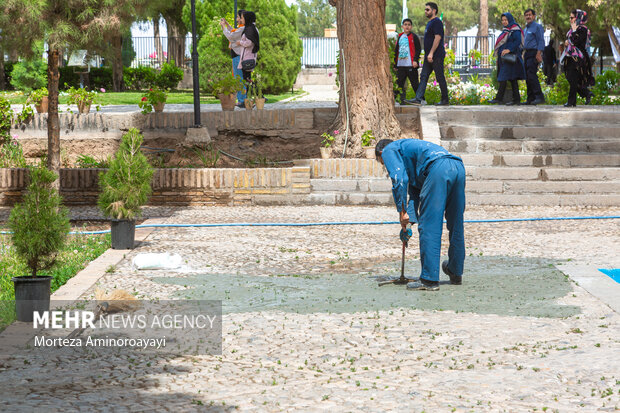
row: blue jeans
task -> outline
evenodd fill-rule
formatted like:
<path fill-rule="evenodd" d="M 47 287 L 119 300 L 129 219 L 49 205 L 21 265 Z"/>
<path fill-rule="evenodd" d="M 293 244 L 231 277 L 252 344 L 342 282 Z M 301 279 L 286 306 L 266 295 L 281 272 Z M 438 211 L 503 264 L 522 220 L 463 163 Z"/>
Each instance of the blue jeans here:
<path fill-rule="evenodd" d="M 243 74 L 242 69 L 237 68 L 239 64 L 240 56 L 237 56 L 232 59 L 233 68 L 233 72 L 234 76 L 239 76 L 240 79 L 243 79 Z M 241 91 L 237 92 L 237 99 L 238 103 L 243 103 L 246 97 L 245 89 Z"/>
<path fill-rule="evenodd" d="M 419 86 L 416 93 L 416 99 L 420 100 L 420 101 L 424 99 L 427 83 L 431 73 L 434 71 L 436 76 L 436 80 L 440 86 L 441 94 L 441 102 L 449 100 L 447 85 L 444 73 L 444 56 L 439 57 L 434 57 L 432 64 L 425 59 L 423 65 Z"/>
<path fill-rule="evenodd" d="M 444 210 L 449 234 L 449 246 L 448 253 L 449 261 L 448 268 L 454 275 L 462 275 L 465 257 L 464 227 L 463 216 L 465 208 L 465 171 L 462 161 L 450 158 L 439 158 L 430 165 L 424 183 L 420 192 L 419 219 L 418 225 L 421 263 L 422 268 L 420 278 L 431 281 L 439 281 L 439 270 Z"/>

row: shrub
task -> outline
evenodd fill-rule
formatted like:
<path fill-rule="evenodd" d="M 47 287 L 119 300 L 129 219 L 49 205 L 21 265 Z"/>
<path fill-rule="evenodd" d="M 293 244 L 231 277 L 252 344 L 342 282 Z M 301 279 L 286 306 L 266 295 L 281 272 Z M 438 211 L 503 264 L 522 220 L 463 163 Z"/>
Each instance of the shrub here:
<path fill-rule="evenodd" d="M 26 161 L 23 154 L 23 150 L 21 144 L 16 140 L 17 136 L 10 137 L 2 143 L 0 143 L 0 168 L 26 168 Z"/>
<path fill-rule="evenodd" d="M 13 112 L 10 104 L 8 100 L 0 96 L 0 144 L 3 144 L 11 138 L 10 134 L 13 116 Z"/>
<path fill-rule="evenodd" d="M 202 23 L 205 33 L 200 39 L 198 44 L 199 58 L 199 64 L 200 84 L 207 94 L 214 94 L 213 87 L 214 84 L 232 73 L 232 63 L 230 53 L 230 49 L 228 49 L 228 41 L 222 32 L 219 22 L 219 18 L 213 18 Z"/>
<path fill-rule="evenodd" d="M 39 270 L 51 268 L 55 263 L 58 252 L 65 245 L 70 228 L 67 208 L 61 205 L 61 198 L 57 191 L 52 185 L 57 178 L 55 173 L 41 166 L 30 168 L 30 184 L 22 202 L 18 204 L 12 209 L 9 219 L 9 227 L 12 232 L 12 242 L 16 252 L 26 263 L 30 270 L 32 276 L 36 276 Z"/>
<path fill-rule="evenodd" d="M 32 90 L 41 88 L 47 85 L 47 64 L 42 58 L 33 58 L 35 59 L 22 61 L 14 64 L 11 73 L 11 85 L 16 89 L 28 92 Z"/>
<path fill-rule="evenodd" d="M 102 67 L 100 68 L 91 68 L 85 79 L 85 86 L 94 89 L 99 89 L 103 88 L 107 90 L 113 88 L 112 69 L 108 67 Z M 60 76 L 59 85 L 64 85 L 65 89 L 69 87 L 80 88 L 80 74 L 75 72 L 75 67 L 61 67 L 59 70 Z"/>
<path fill-rule="evenodd" d="M 5 61 L 4 64 L 4 70 L 5 86 L 5 90 L 14 90 L 14 88 L 11 83 L 11 75 L 14 65 L 14 63 L 9 61 Z"/>
<path fill-rule="evenodd" d="M 163 64 L 160 73 L 156 77 L 155 82 L 155 86 L 161 89 L 165 89 L 170 90 L 176 89 L 179 83 L 183 78 L 183 69 L 176 66 L 174 60 L 170 60 L 172 62 Z"/>
<path fill-rule="evenodd" d="M 547 104 L 558 105 L 566 103 L 568 98 L 568 94 L 570 86 L 563 72 L 557 75 L 556 81 L 552 87 L 546 86 L 548 85 L 543 86 L 543 92 Z"/>
<path fill-rule="evenodd" d="M 142 90 L 151 88 L 154 86 L 157 75 L 157 72 L 153 68 L 141 66 L 136 68 L 124 68 L 124 82 L 127 89 L 132 90 Z"/>
<path fill-rule="evenodd" d="M 620 92 L 620 73 L 611 70 L 607 70 L 595 78 L 595 84 L 592 89 L 594 95 L 592 99 L 592 104 L 601 105 L 616 104 L 620 104 L 620 99 L 617 95 L 615 99 L 613 99 L 608 95 L 613 94 L 618 95 Z"/>
<path fill-rule="evenodd" d="M 120 147 L 111 161 L 109 171 L 100 173 L 99 182 L 101 191 L 98 201 L 98 205 L 106 217 L 111 217 L 117 219 L 133 220 L 141 215 L 141 206 L 146 203 L 152 190 L 151 181 L 153 174 L 153 169 L 144 154 L 139 150 L 143 141 L 143 137 L 137 129 L 132 128 L 123 135 Z"/>

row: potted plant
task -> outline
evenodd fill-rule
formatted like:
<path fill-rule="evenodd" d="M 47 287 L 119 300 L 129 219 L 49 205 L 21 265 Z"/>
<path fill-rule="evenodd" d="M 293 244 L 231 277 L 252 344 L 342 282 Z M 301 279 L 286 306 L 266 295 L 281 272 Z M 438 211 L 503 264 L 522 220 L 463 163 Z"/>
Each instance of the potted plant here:
<path fill-rule="evenodd" d="M 361 137 L 361 141 L 365 154 L 366 159 L 375 159 L 375 155 L 376 139 L 373 134 L 371 130 L 367 130 L 363 132 Z"/>
<path fill-rule="evenodd" d="M 99 176 L 99 184 L 101 191 L 97 204 L 105 216 L 111 218 L 111 237 L 113 249 L 133 249 L 135 234 L 135 219 L 141 215 L 141 208 L 147 201 L 152 191 L 151 184 L 153 169 L 145 156 L 140 150 L 141 145 L 143 141 L 143 137 L 137 129 L 132 128 L 122 136 L 121 144 L 113 159 L 110 161 L 109 168 L 106 172 L 101 172 Z"/>
<path fill-rule="evenodd" d="M 61 198 L 57 190 L 53 185 L 57 178 L 56 174 L 42 166 L 29 168 L 30 183 L 22 202 L 18 204 L 12 209 L 9 219 L 9 227 L 12 232 L 11 239 L 17 255 L 24 260 L 30 271 L 30 275 L 12 277 L 15 293 L 17 321 L 31 322 L 33 318 L 33 311 L 49 311 L 52 277 L 38 275 L 39 271 L 51 268 L 55 263 L 57 255 L 65 244 L 70 228 L 68 210 L 61 205 Z"/>
<path fill-rule="evenodd" d="M 233 76 L 231 73 L 212 83 L 213 94 L 220 100 L 223 111 L 233 111 L 235 107 L 235 95 L 244 88 L 242 80 L 239 76 Z"/>
<path fill-rule="evenodd" d="M 99 111 L 101 106 L 98 99 L 98 91 L 89 91 L 82 87 L 76 89 L 72 85 L 67 91 L 69 97 L 68 102 L 70 104 L 74 104 L 78 106 L 78 110 L 80 114 L 88 114 L 90 110 L 91 104 L 96 104 L 96 110 Z M 105 92 L 105 89 L 101 88 L 101 92 Z"/>
<path fill-rule="evenodd" d="M 35 105 L 35 110 L 36 108 L 37 113 L 47 113 L 48 109 L 48 92 L 47 88 L 43 87 L 43 88 L 38 89 L 31 92 L 27 100 L 27 104 L 31 103 Z"/>
<path fill-rule="evenodd" d="M 331 156 L 332 149 L 331 145 L 332 145 L 336 137 L 326 132 L 321 135 L 322 139 L 323 138 L 320 149 L 321 157 L 323 159 L 329 159 Z M 335 130 L 333 135 L 335 135 L 339 134 L 339 130 Z"/>
<path fill-rule="evenodd" d="M 141 109 L 143 114 L 147 114 L 153 111 L 158 112 L 162 112 L 164 109 L 165 103 L 167 99 L 167 94 L 165 90 L 158 88 L 152 88 L 143 95 L 138 105 Z"/>
<path fill-rule="evenodd" d="M 266 100 L 263 94 L 261 84 L 260 82 L 256 82 L 254 85 L 255 93 L 254 102 L 256 106 L 257 110 L 263 110 L 264 108 L 265 102 Z"/>

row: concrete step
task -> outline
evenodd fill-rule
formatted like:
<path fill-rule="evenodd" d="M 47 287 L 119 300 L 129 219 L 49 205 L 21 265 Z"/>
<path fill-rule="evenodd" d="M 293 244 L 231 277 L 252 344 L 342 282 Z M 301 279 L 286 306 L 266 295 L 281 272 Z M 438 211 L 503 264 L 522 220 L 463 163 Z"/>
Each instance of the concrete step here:
<path fill-rule="evenodd" d="M 363 178 L 355 179 L 331 179 L 327 178 L 323 179 L 310 179 L 311 192 L 316 192 L 383 192 L 391 190 L 391 181 L 387 177 L 382 179 L 367 179 Z"/>
<path fill-rule="evenodd" d="M 468 205 L 487 205 L 520 206 L 526 205 L 537 206 L 616 206 L 620 205 L 620 194 L 610 194 L 564 194 L 542 193 L 533 194 L 491 193 L 478 193 L 468 190 L 466 194 L 466 201 Z M 393 199 L 391 193 L 356 193 L 322 192 L 320 193 L 311 193 L 300 202 L 309 205 L 377 205 L 394 206 Z"/>
<path fill-rule="evenodd" d="M 616 154 L 620 153 L 620 139 L 599 139 L 586 141 L 561 139 L 551 140 L 513 140 L 468 139 L 464 140 L 442 140 L 441 145 L 449 151 L 453 153 L 483 153 L 492 154 L 501 153 L 524 154 L 597 154 Z"/>
<path fill-rule="evenodd" d="M 513 124 L 491 125 L 485 124 L 469 125 L 455 124 L 440 126 L 440 132 L 442 140 L 482 139 L 496 140 L 498 139 L 515 140 L 554 140 L 558 139 L 569 140 L 590 140 L 594 141 L 602 139 L 620 140 L 620 120 L 616 124 L 592 126 L 571 126 L 567 127 L 561 126 L 548 127 L 542 126 L 522 126 L 518 124 Z"/>
<path fill-rule="evenodd" d="M 500 166 L 521 167 L 525 166 L 569 168 L 576 168 L 597 166 L 598 167 L 620 167 L 620 154 L 551 154 L 545 155 L 523 154 L 496 154 L 474 153 L 454 153 L 462 158 L 466 166 Z"/>
<path fill-rule="evenodd" d="M 484 166 L 480 167 L 466 166 L 466 171 L 467 177 L 471 180 L 526 180 L 555 181 L 611 181 L 620 180 L 620 167 L 612 168 L 549 168 L 527 167 L 495 167 Z"/>
<path fill-rule="evenodd" d="M 508 124 L 526 126 L 542 126 L 563 127 L 606 124 L 613 125 L 620 125 L 620 108 L 616 106 L 581 107 L 577 110 L 562 108 L 556 106 L 520 107 L 485 107 L 475 110 L 460 108 L 437 108 L 439 126 L 454 124 L 477 125 L 495 125 Z"/>
<path fill-rule="evenodd" d="M 608 181 L 589 181 L 585 182 L 577 181 L 528 181 L 506 180 L 469 180 L 466 184 L 466 192 L 479 194 L 490 193 L 509 195 L 521 195 L 528 194 L 537 196 L 541 194 L 620 194 L 620 180 Z"/>

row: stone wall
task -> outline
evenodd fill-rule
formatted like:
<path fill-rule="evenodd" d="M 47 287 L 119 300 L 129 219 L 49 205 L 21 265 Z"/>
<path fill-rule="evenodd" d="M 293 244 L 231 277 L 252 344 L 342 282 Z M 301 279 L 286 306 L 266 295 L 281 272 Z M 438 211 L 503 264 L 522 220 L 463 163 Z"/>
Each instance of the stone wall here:
<path fill-rule="evenodd" d="M 155 205 L 234 205 L 263 203 L 286 203 L 304 196 L 310 192 L 310 171 L 308 167 L 301 166 L 289 168 L 225 169 L 156 169 L 152 181 L 153 192 L 148 204 Z M 61 169 L 60 174 L 61 194 L 66 205 L 96 205 L 99 192 L 98 183 L 98 175 L 104 169 Z M 10 206 L 19 201 L 28 184 L 28 169 L 0 169 L 0 206 Z"/>

